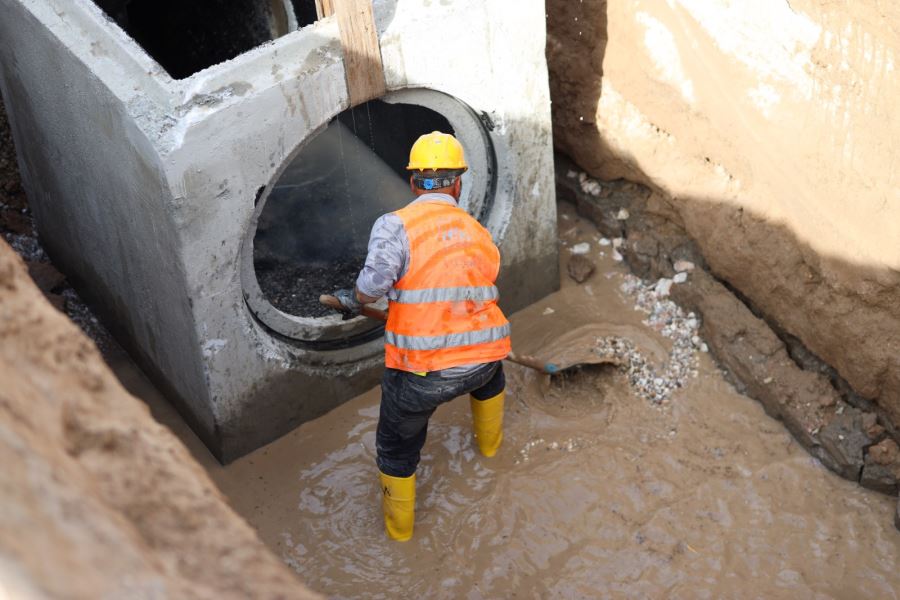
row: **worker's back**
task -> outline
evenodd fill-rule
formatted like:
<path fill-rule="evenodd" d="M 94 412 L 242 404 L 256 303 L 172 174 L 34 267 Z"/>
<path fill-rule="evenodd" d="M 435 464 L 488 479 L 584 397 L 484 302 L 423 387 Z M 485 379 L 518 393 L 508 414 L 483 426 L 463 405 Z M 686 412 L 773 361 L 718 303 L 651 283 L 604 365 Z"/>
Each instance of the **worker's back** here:
<path fill-rule="evenodd" d="M 394 285 L 386 330 L 386 366 L 402 370 L 430 372 L 462 365 L 491 362 L 504 358 L 509 352 L 509 324 L 497 305 L 498 293 L 494 285 L 500 266 L 499 252 L 487 230 L 460 207 L 442 202 L 420 200 L 394 213 L 402 221 L 408 242 L 409 258 L 407 271 Z"/>

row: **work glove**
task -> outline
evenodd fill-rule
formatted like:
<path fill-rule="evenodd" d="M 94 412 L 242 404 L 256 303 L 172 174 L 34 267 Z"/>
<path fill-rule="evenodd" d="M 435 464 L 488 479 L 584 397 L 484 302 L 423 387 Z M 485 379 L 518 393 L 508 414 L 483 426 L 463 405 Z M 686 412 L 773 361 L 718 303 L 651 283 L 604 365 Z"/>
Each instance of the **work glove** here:
<path fill-rule="evenodd" d="M 333 296 L 339 300 L 343 308 L 340 312 L 343 316 L 343 320 L 348 320 L 360 315 L 361 314 L 362 306 L 358 299 L 354 289 L 340 289 L 333 293 Z"/>

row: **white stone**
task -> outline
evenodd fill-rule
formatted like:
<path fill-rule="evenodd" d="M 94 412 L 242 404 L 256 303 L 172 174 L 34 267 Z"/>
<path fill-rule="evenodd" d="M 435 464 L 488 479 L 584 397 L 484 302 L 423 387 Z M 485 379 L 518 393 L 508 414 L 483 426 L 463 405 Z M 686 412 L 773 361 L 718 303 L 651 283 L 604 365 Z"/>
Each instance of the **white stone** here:
<path fill-rule="evenodd" d="M 684 272 L 689 272 L 694 270 L 695 266 L 692 262 L 684 260 L 679 260 L 674 263 L 674 270 L 679 273 Z"/>
<path fill-rule="evenodd" d="M 623 256 L 617 251 L 619 250 L 614 249 L 612 253 L 612 257 L 614 261 L 618 262 L 622 262 L 623 260 Z"/>
<path fill-rule="evenodd" d="M 611 241 L 607 238 L 603 237 L 599 239 L 598 243 L 602 246 L 607 246 L 611 245 Z"/>
<path fill-rule="evenodd" d="M 672 278 L 673 282 L 679 284 L 686 282 L 688 278 L 688 276 L 686 272 L 679 272 Z"/>
<path fill-rule="evenodd" d="M 582 242 L 577 244 L 576 244 L 570 249 L 571 253 L 576 254 L 582 254 L 580 255 L 587 254 L 590 250 L 590 244 L 587 242 Z"/>
<path fill-rule="evenodd" d="M 620 237 L 612 239 L 612 244 L 614 248 L 619 248 L 623 245 L 624 239 Z"/>
<path fill-rule="evenodd" d="M 548 307 L 543 310 L 542 315 L 546 316 L 555 313 L 555 311 L 552 307 Z"/>
<path fill-rule="evenodd" d="M 667 278 L 662 278 L 657 281 L 654 291 L 657 295 L 661 297 L 666 297 L 669 295 L 673 281 Z"/>
<path fill-rule="evenodd" d="M 619 220 L 627 220 L 630 216 L 630 214 L 628 210 L 624 208 L 623 208 L 618 211 L 616 218 Z"/>

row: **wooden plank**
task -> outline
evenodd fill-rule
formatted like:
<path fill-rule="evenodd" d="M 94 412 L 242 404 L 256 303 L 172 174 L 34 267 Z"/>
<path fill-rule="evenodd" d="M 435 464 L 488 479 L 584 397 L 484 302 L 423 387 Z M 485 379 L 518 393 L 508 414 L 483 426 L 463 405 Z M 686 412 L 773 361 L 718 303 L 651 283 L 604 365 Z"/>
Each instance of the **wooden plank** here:
<path fill-rule="evenodd" d="M 369 100 L 383 96 L 387 92 L 380 49 L 371 0 L 330 0 L 337 17 L 340 30 L 346 77 L 351 106 L 355 106 Z"/>
<path fill-rule="evenodd" d="M 322 19 L 330 16 L 334 14 L 334 9 L 332 0 L 315 0 L 316 9 L 317 13 L 317 18 Z"/>

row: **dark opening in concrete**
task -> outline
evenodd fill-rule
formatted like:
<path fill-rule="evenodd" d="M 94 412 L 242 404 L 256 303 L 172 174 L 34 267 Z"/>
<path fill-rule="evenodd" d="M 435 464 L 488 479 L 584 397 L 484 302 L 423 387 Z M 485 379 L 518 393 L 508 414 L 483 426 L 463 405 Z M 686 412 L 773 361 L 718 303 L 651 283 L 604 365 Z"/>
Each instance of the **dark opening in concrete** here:
<path fill-rule="evenodd" d="M 341 113 L 321 132 L 306 144 L 283 171 L 271 190 L 258 220 L 254 241 L 253 261 L 257 280 L 264 297 L 281 312 L 304 317 L 319 317 L 334 313 L 317 302 L 319 295 L 344 287 L 352 287 L 366 255 L 368 238 L 372 224 L 378 216 L 404 206 L 411 198 L 406 167 L 410 147 L 419 135 L 436 130 L 453 133 L 453 129 L 447 119 L 437 112 L 423 106 L 374 100 Z"/>
<path fill-rule="evenodd" d="M 315 0 L 291 0 L 291 4 L 293 8 L 299 28 L 314 22 L 317 20 L 317 12 Z"/>
<path fill-rule="evenodd" d="M 232 58 L 257 46 L 317 20 L 314 0 L 190 0 L 94 0 L 98 5 L 174 78 L 181 79 L 205 68 Z"/>

